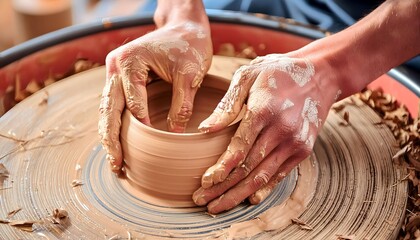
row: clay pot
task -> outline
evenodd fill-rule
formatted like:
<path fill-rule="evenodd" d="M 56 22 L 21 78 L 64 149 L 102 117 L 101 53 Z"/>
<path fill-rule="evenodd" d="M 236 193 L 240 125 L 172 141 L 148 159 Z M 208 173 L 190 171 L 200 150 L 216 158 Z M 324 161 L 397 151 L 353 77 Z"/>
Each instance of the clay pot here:
<path fill-rule="evenodd" d="M 229 127 L 214 133 L 201 133 L 197 131 L 198 124 L 211 114 L 224 95 L 229 86 L 230 81 L 216 76 L 207 75 L 196 95 L 194 103 L 193 114 L 189 123 L 186 133 L 174 133 L 166 131 L 166 120 L 170 105 L 172 94 L 172 85 L 162 81 L 153 82 L 147 86 L 148 96 L 149 112 L 153 128 L 138 121 L 128 110 L 124 111 L 122 119 L 121 136 L 120 136 L 124 158 L 124 165 L 128 179 L 134 183 L 140 191 L 143 199 L 150 199 L 155 204 L 181 207 L 194 206 L 191 197 L 194 191 L 200 187 L 201 177 L 205 170 L 216 162 L 221 154 L 225 151 L 238 125 L 238 120 L 234 121 Z"/>

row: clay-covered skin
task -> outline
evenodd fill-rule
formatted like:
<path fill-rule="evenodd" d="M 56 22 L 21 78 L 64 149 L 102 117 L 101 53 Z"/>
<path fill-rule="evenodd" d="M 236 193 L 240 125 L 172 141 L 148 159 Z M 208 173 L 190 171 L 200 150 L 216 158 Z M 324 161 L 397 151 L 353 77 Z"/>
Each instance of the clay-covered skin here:
<path fill-rule="evenodd" d="M 246 116 L 238 129 L 227 150 L 215 165 L 208 169 L 202 179 L 202 187 L 192 196 L 198 205 L 207 205 L 210 213 L 217 213 L 231 209 L 249 196 L 252 203 L 259 203 L 280 179 L 308 155 L 325 120 L 328 110 L 335 101 L 362 90 L 369 83 L 396 66 L 420 53 L 419 31 L 420 21 L 420 4 L 419 0 L 395 1 L 387 1 L 366 17 L 344 31 L 313 42 L 302 48 L 284 55 L 276 54 L 258 58 L 249 65 L 240 68 L 234 75 L 232 84 L 227 94 L 211 116 L 200 125 L 201 131 L 210 132 L 223 128 L 237 114 L 237 110 L 247 98 L 248 108 Z"/>
<path fill-rule="evenodd" d="M 328 113 L 334 97 L 329 97 L 327 93 L 321 93 L 319 83 L 313 78 L 322 76 L 323 72 L 315 75 L 317 68 L 310 59 L 294 57 L 291 55 L 274 54 L 256 58 L 248 65 L 240 67 L 233 77 L 232 83 L 228 91 L 211 116 L 200 124 L 200 130 L 207 132 L 222 129 L 231 122 L 247 98 L 247 111 L 228 147 L 216 164 L 209 168 L 202 177 L 201 188 L 196 191 L 193 196 L 194 202 L 198 205 L 208 205 L 208 212 L 217 213 L 233 208 L 248 197 L 251 203 L 258 204 L 268 196 L 273 188 L 301 161 L 310 154 L 316 138 Z M 336 94 L 335 86 L 330 86 L 330 92 Z M 304 94 L 305 98 L 295 94 L 297 92 Z"/>
<path fill-rule="evenodd" d="M 175 1 L 173 14 L 167 13 L 165 16 L 170 18 L 161 19 L 155 15 L 155 20 L 159 28 L 114 50 L 107 55 L 106 61 L 107 77 L 101 100 L 100 111 L 99 132 L 102 143 L 107 152 L 107 159 L 110 163 L 112 170 L 116 172 L 120 172 L 122 161 L 122 156 L 119 138 L 122 112 L 125 106 L 137 119 L 150 126 L 150 120 L 148 112 L 146 85 L 155 75 L 173 85 L 173 94 L 171 106 L 167 119 L 169 130 L 175 132 L 183 132 L 191 116 L 195 94 L 211 64 L 212 47 L 208 20 L 206 15 L 195 16 L 200 11 L 204 12 L 203 6 L 196 1 Z M 190 14 L 176 15 L 179 11 L 185 11 Z M 159 8 L 159 12 L 164 11 Z"/>

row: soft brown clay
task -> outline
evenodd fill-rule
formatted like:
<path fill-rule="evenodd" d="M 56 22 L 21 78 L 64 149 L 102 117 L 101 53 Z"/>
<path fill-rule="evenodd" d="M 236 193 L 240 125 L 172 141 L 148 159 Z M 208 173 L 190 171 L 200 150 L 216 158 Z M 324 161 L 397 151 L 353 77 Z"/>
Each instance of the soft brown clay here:
<path fill-rule="evenodd" d="M 203 208 L 168 208 L 144 203 L 147 199 L 144 192 L 128 187 L 128 181 L 112 174 L 105 160 L 105 152 L 100 146 L 97 130 L 99 101 L 106 73 L 104 68 L 98 68 L 69 78 L 52 85 L 23 101 L 3 116 L 0 122 L 1 143 L 2 161 L 8 173 L 0 192 L 2 202 L 0 210 L 0 216 L 6 216 L 11 209 L 24 208 L 14 217 L 13 224 L 32 223 L 42 217 L 51 217 L 51 209 L 66 209 L 70 222 L 65 225 L 59 225 L 46 221 L 42 223 L 37 222 L 33 232 L 26 232 L 7 224 L 0 224 L 1 235 L 8 239 L 58 238 L 113 239 L 119 238 L 134 239 L 172 239 L 176 237 L 183 239 L 249 239 L 255 234 L 257 239 L 336 239 L 338 235 L 355 235 L 357 239 L 395 239 L 400 230 L 407 203 L 407 181 L 400 181 L 408 175 L 392 162 L 392 156 L 397 152 L 395 139 L 389 129 L 377 124 L 382 119 L 367 106 L 350 101 L 345 107 L 351 116 L 351 127 L 341 126 L 343 113 L 331 112 L 315 145 L 312 157 L 300 164 L 296 188 L 291 181 L 286 185 L 290 191 L 282 191 L 273 198 L 288 198 L 277 205 L 264 202 L 260 205 L 240 208 L 215 216 L 206 215 Z M 209 73 L 229 79 L 240 64 L 248 60 L 215 56 Z M 303 230 L 289 219 L 297 218 L 308 225 L 314 230 Z M 84 184 L 73 188 L 71 182 L 78 178 Z M 267 209 L 254 216 L 246 214 L 248 210 L 254 213 L 262 209 Z"/>
<path fill-rule="evenodd" d="M 198 125 L 211 114 L 229 87 L 229 80 L 214 76 L 208 75 L 198 91 L 194 103 L 193 114 L 189 122 L 186 133 L 172 133 L 167 131 L 166 120 L 170 107 L 172 90 L 171 85 L 163 81 L 152 82 L 147 88 L 148 96 L 149 112 L 153 128 L 140 123 L 127 109 L 123 114 L 121 132 L 120 136 L 124 158 L 124 164 L 127 176 L 143 194 L 149 196 L 147 200 L 155 204 L 176 207 L 194 206 L 191 197 L 194 191 L 199 188 L 202 174 L 217 161 L 219 157 L 226 149 L 237 127 L 236 123 L 225 129 L 214 133 L 201 133 L 197 131 Z"/>

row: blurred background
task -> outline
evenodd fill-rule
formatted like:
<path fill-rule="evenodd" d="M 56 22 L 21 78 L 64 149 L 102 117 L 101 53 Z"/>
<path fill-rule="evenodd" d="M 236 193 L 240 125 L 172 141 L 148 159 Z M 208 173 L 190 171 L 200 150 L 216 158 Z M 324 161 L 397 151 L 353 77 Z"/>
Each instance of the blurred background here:
<path fill-rule="evenodd" d="M 136 14 L 153 13 L 157 4 L 156 0 L 0 0 L 0 28 L 2 32 L 0 36 L 0 51 L 42 34 L 67 26 L 100 20 L 107 17 L 126 16 Z M 378 6 L 384 0 L 203 0 L 207 10 L 225 10 L 252 13 L 260 13 L 275 16 L 289 18 L 305 24 L 310 24 L 332 32 L 336 32 L 354 23 Z M 418 56 L 415 60 L 409 61 L 406 65 L 420 69 L 420 62 Z"/>

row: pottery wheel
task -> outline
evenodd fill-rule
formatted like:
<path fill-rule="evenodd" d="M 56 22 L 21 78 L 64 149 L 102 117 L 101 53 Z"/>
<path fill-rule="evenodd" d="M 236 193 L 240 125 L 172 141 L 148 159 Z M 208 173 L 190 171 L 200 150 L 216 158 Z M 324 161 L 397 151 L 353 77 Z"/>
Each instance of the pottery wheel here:
<path fill-rule="evenodd" d="M 244 203 L 232 210 L 216 216 L 210 216 L 201 208 L 173 208 L 154 205 L 145 201 L 129 187 L 127 180 L 117 178 L 109 169 L 97 134 L 98 108 L 105 77 L 105 67 L 100 67 L 73 76 L 49 86 L 26 99 L 4 115 L 0 120 L 0 162 L 8 169 L 9 177 L 5 179 L 0 191 L 0 219 L 7 219 L 8 212 L 21 208 L 10 220 L 39 220 L 33 226 L 33 232 L 27 232 L 7 224 L 0 224 L 0 239 L 144 239 L 167 238 L 228 238 L 252 236 L 259 239 L 335 239 L 347 236 L 357 239 L 392 239 L 397 236 L 405 210 L 407 186 L 404 180 L 405 172 L 392 162 L 392 157 L 397 150 L 394 138 L 386 126 L 379 124 L 380 118 L 368 107 L 362 104 L 347 104 L 345 109 L 350 115 L 350 124 L 343 124 L 342 112 L 331 111 L 323 130 L 316 142 L 312 156 L 291 173 L 261 205 L 253 206 Z M 210 73 L 228 78 L 244 60 L 216 56 Z M 249 223 L 271 219 L 262 225 L 266 226 L 273 225 L 279 218 L 270 218 L 277 214 L 286 223 L 277 229 L 271 229 L 255 235 L 248 230 L 258 225 Z M 46 221 L 55 208 L 62 208 L 68 211 L 68 221 L 58 224 Z M 303 208 L 290 216 L 291 202 L 304 193 L 310 193 L 307 203 L 299 203 Z M 290 218 L 299 219 L 300 223 L 291 223 Z M 277 213 L 272 210 L 279 206 Z"/>

